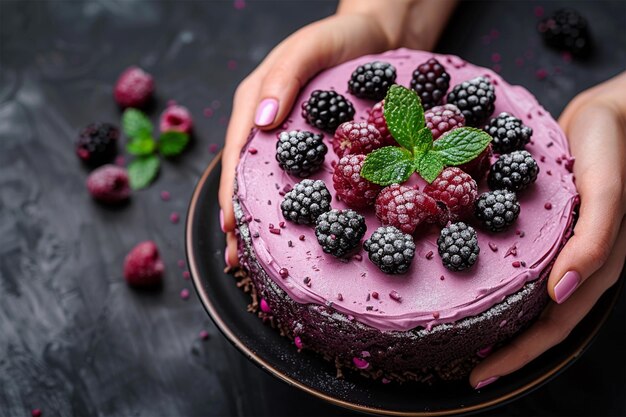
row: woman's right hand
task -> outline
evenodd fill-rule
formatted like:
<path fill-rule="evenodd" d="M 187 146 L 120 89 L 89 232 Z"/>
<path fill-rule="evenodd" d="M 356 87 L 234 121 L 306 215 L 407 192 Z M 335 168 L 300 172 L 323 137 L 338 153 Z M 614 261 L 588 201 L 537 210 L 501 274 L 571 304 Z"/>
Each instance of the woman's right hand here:
<path fill-rule="evenodd" d="M 389 3 L 378 0 L 344 0 L 340 4 L 336 14 L 300 29 L 275 47 L 260 65 L 240 83 L 235 93 L 231 118 L 228 127 L 222 158 L 222 166 L 219 195 L 221 228 L 227 235 L 226 263 L 230 265 L 237 265 L 235 223 L 232 201 L 235 171 L 241 151 L 253 126 L 263 130 L 272 129 L 280 125 L 290 112 L 300 90 L 310 78 L 322 70 L 362 55 L 376 53 L 402 46 L 427 50 L 433 47 L 454 5 L 454 0 L 398 0 L 390 7 Z"/>

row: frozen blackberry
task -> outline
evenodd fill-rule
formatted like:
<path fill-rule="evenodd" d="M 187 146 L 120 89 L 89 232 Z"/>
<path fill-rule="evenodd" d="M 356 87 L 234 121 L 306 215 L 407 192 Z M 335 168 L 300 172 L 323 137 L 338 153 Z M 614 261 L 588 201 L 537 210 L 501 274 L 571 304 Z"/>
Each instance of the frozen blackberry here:
<path fill-rule="evenodd" d="M 324 213 L 317 218 L 315 231 L 317 239 L 324 252 L 331 254 L 337 257 L 342 257 L 354 249 L 358 246 L 367 229 L 364 217 L 351 209 L 341 210 L 334 209 Z"/>
<path fill-rule="evenodd" d="M 576 56 L 582 58 L 586 57 L 591 53 L 592 47 L 592 43 L 589 28 L 586 19 L 573 9 L 560 9 L 550 16 L 542 20 L 538 26 L 538 30 L 542 36 L 545 43 L 552 48 L 563 51 L 567 51 Z"/>
<path fill-rule="evenodd" d="M 305 179 L 295 185 L 293 189 L 286 194 L 281 204 L 281 208 L 284 218 L 295 223 L 302 224 L 314 224 L 319 215 L 332 209 L 330 205 L 332 198 L 324 182 L 320 180 Z"/>
<path fill-rule="evenodd" d="M 392 226 L 380 226 L 364 243 L 364 248 L 368 253 L 369 259 L 383 272 L 389 274 L 398 274 L 406 272 L 409 268 L 415 253 L 416 247 L 412 235 L 404 233 Z"/>
<path fill-rule="evenodd" d="M 410 85 L 413 90 L 416 91 L 421 100 L 422 106 L 426 110 L 431 108 L 441 103 L 449 87 L 450 77 L 443 67 L 436 59 L 432 58 L 421 64 L 414 70 Z"/>
<path fill-rule="evenodd" d="M 495 163 L 491 167 L 488 176 L 488 183 L 491 190 L 506 189 L 513 191 L 520 191 L 525 189 L 536 181 L 539 170 L 539 166 L 533 158 L 530 153 L 524 150 L 521 150 L 501 155 Z"/>
<path fill-rule="evenodd" d="M 476 231 L 470 226 L 462 222 L 457 222 L 449 225 L 441 230 L 440 235 L 437 242 L 439 254 L 445 267 L 453 271 L 461 271 L 470 268 L 477 260 L 480 250 L 478 243 Z"/>
<path fill-rule="evenodd" d="M 485 192 L 478 197 L 475 207 L 475 215 L 488 229 L 494 232 L 498 232 L 505 229 L 515 222 L 519 215 L 520 211 L 520 205 L 514 192 L 507 190 L 496 190 L 489 192 Z"/>
<path fill-rule="evenodd" d="M 454 87 L 447 97 L 447 103 L 452 104 L 458 107 L 464 115 L 467 126 L 477 127 L 483 125 L 493 112 L 495 108 L 494 104 L 496 99 L 495 91 L 493 86 L 487 78 L 481 76 L 461 83 Z"/>
<path fill-rule="evenodd" d="M 319 129 L 330 133 L 334 133 L 335 129 L 342 123 L 353 119 L 355 111 L 352 103 L 343 96 L 331 90 L 314 90 L 308 100 L 302 104 L 302 117 L 311 125 Z"/>
<path fill-rule="evenodd" d="M 91 123 L 84 128 L 80 133 L 76 143 L 76 152 L 79 158 L 91 166 L 99 166 L 112 161 L 117 154 L 117 144 L 120 134 L 119 129 L 114 125 L 107 123 Z"/>
<path fill-rule="evenodd" d="M 497 153 L 503 154 L 522 149 L 529 142 L 533 132 L 532 128 L 527 126 L 519 119 L 505 112 L 501 112 L 497 117 L 491 119 L 484 129 L 493 138 L 492 142 L 493 150 Z"/>
<path fill-rule="evenodd" d="M 323 142 L 323 135 L 305 131 L 294 130 L 292 131 L 284 131 L 279 134 L 278 140 L 276 146 L 276 158 L 281 168 L 290 174 L 302 177 L 306 177 L 315 172 L 320 168 L 324 161 L 325 156 L 328 150 L 327 146 Z"/>
<path fill-rule="evenodd" d="M 357 67 L 353 73 L 348 83 L 348 88 L 351 94 L 361 98 L 377 100 L 382 100 L 385 96 L 390 86 L 394 84 L 397 76 L 395 67 L 389 63 L 380 61 L 374 61 Z"/>

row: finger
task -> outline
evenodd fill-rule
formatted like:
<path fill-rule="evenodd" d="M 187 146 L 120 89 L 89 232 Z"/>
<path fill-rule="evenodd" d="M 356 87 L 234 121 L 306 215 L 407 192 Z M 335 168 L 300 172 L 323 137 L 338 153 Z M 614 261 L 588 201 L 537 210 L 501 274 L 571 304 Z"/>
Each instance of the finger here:
<path fill-rule="evenodd" d="M 237 248 L 237 239 L 234 232 L 231 231 L 226 234 L 226 242 L 227 242 L 225 250 L 225 262 L 228 267 L 233 267 L 238 266 L 239 262 L 238 263 Z"/>
<path fill-rule="evenodd" d="M 572 295 L 569 302 L 561 305 L 553 304 L 548 307 L 537 322 L 502 348 L 495 352 L 479 364 L 472 372 L 470 376 L 470 383 L 473 387 L 480 388 L 502 376 L 509 374 L 519 369 L 540 355 L 566 338 L 572 330 L 592 308 L 602 294 L 616 282 L 624 265 L 624 259 L 626 255 L 626 221 L 622 221 L 619 238 L 607 262 L 582 286 L 581 290 Z"/>
<path fill-rule="evenodd" d="M 584 108 L 570 123 L 570 145 L 573 153 L 577 158 L 574 166 L 577 188 L 581 198 L 580 215 L 572 236 L 559 255 L 554 265 L 548 281 L 548 293 L 558 303 L 562 303 L 594 272 L 604 264 L 614 245 L 619 225 L 624 215 L 624 200 L 626 177 L 626 143 L 623 139 L 619 119 L 604 107 Z"/>

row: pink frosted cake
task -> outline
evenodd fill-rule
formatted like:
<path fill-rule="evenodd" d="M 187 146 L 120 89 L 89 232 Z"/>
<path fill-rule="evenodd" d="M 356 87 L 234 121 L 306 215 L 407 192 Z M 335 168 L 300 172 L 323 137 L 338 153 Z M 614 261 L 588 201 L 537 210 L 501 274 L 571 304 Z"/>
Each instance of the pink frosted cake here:
<path fill-rule="evenodd" d="M 529 325 L 547 304 L 546 279 L 555 258 L 571 232 L 578 199 L 573 177 L 567 141 L 559 126 L 526 89 L 510 85 L 490 70 L 472 65 L 457 57 L 403 49 L 372 56 L 364 56 L 320 73 L 301 92 L 286 124 L 272 132 L 253 131 L 237 166 L 234 202 L 238 225 L 239 261 L 254 285 L 262 315 L 269 315 L 296 348 L 314 350 L 337 364 L 385 381 L 451 379 L 462 377 L 485 354 Z M 434 176 L 427 168 L 412 174 L 401 187 L 367 184 L 344 182 L 335 171 L 357 167 L 365 157 L 353 157 L 396 143 L 379 119 L 392 113 L 378 103 L 393 83 L 418 91 L 434 139 L 441 140 L 463 123 L 483 129 L 493 137 L 487 148 L 473 149 L 478 158 L 459 165 L 474 176 L 452 190 L 442 177 L 459 169 L 445 168 L 430 186 L 422 177 Z M 285 216 L 284 200 L 303 177 L 322 181 L 332 200 L 308 219 Z M 329 209 L 354 211 L 356 218 L 363 220 L 367 230 L 349 238 L 359 243 L 334 246 L 346 229 L 324 233 L 322 223 L 332 223 Z M 314 147 L 309 165 L 294 167 L 277 155 L 277 145 L 288 142 L 289 131 L 312 132 L 297 139 Z M 402 253 L 386 260 L 371 256 L 384 233 L 372 236 L 381 226 L 395 226 L 391 237 L 405 239 Z M 503 220 L 494 220 L 487 193 L 501 188 L 513 196 Z M 333 91 L 343 96 L 330 119 L 319 111 L 324 108 L 314 90 Z M 397 209 L 393 199 L 403 193 L 409 199 L 418 195 L 425 203 L 415 212 L 389 214 Z M 534 172 L 510 173 L 519 168 L 511 155 L 526 150 L 535 164 Z M 342 126 L 333 134 L 336 125 L 347 120 L 361 121 L 362 138 L 349 138 L 350 126 Z M 461 233 L 464 243 L 445 238 L 444 233 Z M 463 83 L 480 77 L 489 84 L 485 95 L 485 85 Z M 450 228 L 462 221 L 466 232 Z M 368 73 L 381 75 L 368 85 Z M 468 247 L 455 254 L 457 243 Z M 365 65 L 379 60 L 385 65 Z M 427 108 L 448 103 L 454 106 Z M 364 126 L 368 119 L 376 128 Z M 436 210 L 427 215 L 418 210 Z"/>

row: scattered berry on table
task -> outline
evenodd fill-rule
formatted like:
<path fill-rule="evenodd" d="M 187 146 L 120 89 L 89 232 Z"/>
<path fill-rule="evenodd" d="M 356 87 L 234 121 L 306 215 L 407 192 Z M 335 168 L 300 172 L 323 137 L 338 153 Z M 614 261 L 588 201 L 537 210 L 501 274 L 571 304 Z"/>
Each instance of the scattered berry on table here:
<path fill-rule="evenodd" d="M 555 49 L 569 52 L 573 55 L 583 58 L 587 57 L 592 51 L 592 41 L 587 20 L 576 11 L 572 9 L 559 9 L 549 17 L 542 19 L 538 26 L 538 30 L 542 36 L 545 43 L 549 46 Z"/>
<path fill-rule="evenodd" d="M 171 105 L 164 110 L 160 117 L 159 127 L 161 132 L 172 131 L 177 131 L 189 134 L 193 126 L 193 122 L 192 117 L 189 111 L 186 107 L 179 105 Z"/>
<path fill-rule="evenodd" d="M 410 234 L 404 233 L 395 227 L 391 226 L 380 226 L 364 243 L 364 249 L 368 252 L 369 258 L 383 272 L 389 274 L 398 274 L 406 272 L 409 268 L 415 253 L 416 247 L 413 238 Z"/>
<path fill-rule="evenodd" d="M 474 159 L 464 164 L 457 166 L 462 170 L 472 176 L 477 182 L 483 179 L 487 172 L 489 171 L 491 164 L 490 160 L 492 155 L 492 147 L 490 143 L 485 150 Z"/>
<path fill-rule="evenodd" d="M 151 99 L 154 91 L 154 81 L 151 75 L 136 66 L 133 66 L 128 68 L 121 74 L 116 83 L 114 89 L 114 97 L 117 103 L 123 108 L 130 107 L 141 108 L 147 105 Z"/>
<path fill-rule="evenodd" d="M 125 259 L 124 266 L 124 275 L 128 284 L 139 287 L 147 287 L 157 285 L 161 283 L 164 270 L 164 265 L 160 257 L 158 249 L 156 245 L 153 241 L 145 241 L 136 245 L 128 254 Z"/>
<path fill-rule="evenodd" d="M 293 189 L 286 194 L 281 204 L 282 213 L 285 219 L 300 224 L 314 224 L 319 215 L 330 210 L 332 197 L 324 182 L 320 180 L 305 179 L 294 186 Z"/>
<path fill-rule="evenodd" d="M 505 229 L 515 222 L 519 215 L 520 211 L 520 205 L 514 192 L 507 190 L 494 190 L 496 191 L 486 192 L 480 195 L 477 200 L 475 206 L 475 215 L 488 229 L 494 232 L 498 232 Z"/>
<path fill-rule="evenodd" d="M 432 183 L 425 186 L 424 192 L 435 200 L 443 202 L 449 209 L 452 220 L 464 218 L 472 213 L 477 195 L 477 183 L 471 176 L 457 167 L 449 167 L 444 169 Z"/>
<path fill-rule="evenodd" d="M 465 118 L 460 110 L 454 104 L 447 104 L 433 107 L 425 112 L 425 116 L 426 126 L 431 130 L 434 139 L 437 139 L 446 133 L 454 129 L 465 126 Z"/>
<path fill-rule="evenodd" d="M 88 176 L 86 183 L 88 191 L 95 199 L 104 203 L 113 204 L 119 203 L 125 201 L 130 197 L 131 191 L 128 175 L 126 169 L 113 165 L 108 164 L 96 169 Z"/>
<path fill-rule="evenodd" d="M 363 164 L 366 157 L 363 155 L 347 155 L 340 159 L 338 163 L 334 167 L 333 182 L 336 193 L 339 199 L 348 205 L 355 208 L 360 208 L 370 206 L 374 204 L 376 197 L 382 187 L 367 180 L 360 175 Z"/>
<path fill-rule="evenodd" d="M 317 218 L 315 231 L 317 239 L 324 252 L 331 254 L 337 257 L 342 257 L 347 254 L 358 246 L 367 229 L 365 222 L 365 218 L 351 209 L 343 210 L 334 209 L 322 214 Z"/>
<path fill-rule="evenodd" d="M 76 142 L 76 153 L 80 159 L 89 165 L 94 166 L 98 166 L 112 161 L 117 154 L 118 150 L 117 144 L 120 134 L 119 129 L 114 125 L 107 123 L 91 123 L 81 130 Z"/>
<path fill-rule="evenodd" d="M 450 75 L 446 72 L 444 68 L 436 59 L 432 58 L 421 64 L 414 70 L 410 85 L 412 89 L 416 91 L 421 100 L 422 106 L 426 110 L 442 103 L 444 97 L 449 87 Z"/>
<path fill-rule="evenodd" d="M 480 76 L 464 82 L 453 87 L 452 91 L 447 95 L 447 103 L 452 104 L 459 108 L 463 114 L 467 125 L 477 127 L 483 125 L 487 119 L 491 116 L 495 108 L 494 104 L 496 99 L 495 90 L 492 84 L 487 78 Z"/>
<path fill-rule="evenodd" d="M 348 83 L 348 88 L 350 93 L 358 97 L 376 100 L 382 100 L 385 96 L 390 86 L 394 84 L 397 76 L 395 67 L 389 63 L 380 61 L 375 61 L 358 66 L 352 74 L 351 78 Z"/>
<path fill-rule="evenodd" d="M 488 177 L 488 183 L 491 190 L 506 189 L 513 191 L 520 191 L 525 189 L 536 181 L 539 170 L 539 166 L 530 153 L 524 150 L 520 150 L 501 155 L 495 163 L 491 167 Z"/>
<path fill-rule="evenodd" d="M 280 133 L 276 145 L 276 158 L 281 168 L 290 174 L 301 177 L 306 177 L 315 172 L 321 167 L 328 149 L 323 142 L 323 135 L 305 131 L 292 130 L 294 131 L 284 131 Z"/>
<path fill-rule="evenodd" d="M 480 250 L 475 230 L 470 226 L 462 222 L 457 222 L 443 228 L 437 241 L 439 254 L 445 267 L 453 271 L 461 271 L 470 268 L 477 260 Z"/>
<path fill-rule="evenodd" d="M 361 154 L 366 155 L 374 150 L 384 146 L 380 133 L 374 125 L 364 122 L 349 121 L 342 124 L 335 131 L 333 142 L 333 148 L 338 157 L 342 157 L 348 154 Z"/>
<path fill-rule="evenodd" d="M 440 212 L 440 208 L 435 200 L 429 196 L 421 192 L 415 187 L 397 184 L 393 184 L 386 187 L 381 191 L 376 199 L 375 208 L 376 215 L 383 225 L 388 225 L 396 227 L 405 233 L 412 234 L 419 225 L 429 223 L 437 223 Z"/>
<path fill-rule="evenodd" d="M 334 133 L 335 129 L 342 123 L 353 119 L 355 111 L 351 102 L 343 96 L 332 90 L 314 90 L 308 100 L 302 103 L 302 117 L 311 125 L 319 129 L 330 133 Z"/>
<path fill-rule="evenodd" d="M 388 126 L 384 117 L 384 100 L 375 104 L 371 110 L 368 117 L 367 122 L 373 125 L 377 128 L 381 135 L 381 137 L 385 146 L 396 146 L 397 143 L 389 131 Z"/>
<path fill-rule="evenodd" d="M 484 129 L 493 139 L 491 143 L 495 152 L 500 154 L 507 153 L 517 150 L 523 149 L 525 145 L 529 142 L 533 132 L 532 128 L 525 125 L 520 119 L 502 111 L 497 117 L 491 119 Z"/>

